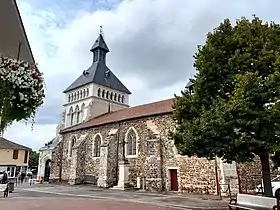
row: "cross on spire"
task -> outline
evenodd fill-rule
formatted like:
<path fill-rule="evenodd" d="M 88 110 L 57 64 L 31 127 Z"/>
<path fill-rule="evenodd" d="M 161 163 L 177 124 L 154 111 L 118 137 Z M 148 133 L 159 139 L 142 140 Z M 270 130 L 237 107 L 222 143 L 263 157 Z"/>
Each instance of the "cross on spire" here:
<path fill-rule="evenodd" d="M 99 35 L 103 36 L 104 38 L 104 34 L 103 29 L 101 24 L 100 26 Z"/>

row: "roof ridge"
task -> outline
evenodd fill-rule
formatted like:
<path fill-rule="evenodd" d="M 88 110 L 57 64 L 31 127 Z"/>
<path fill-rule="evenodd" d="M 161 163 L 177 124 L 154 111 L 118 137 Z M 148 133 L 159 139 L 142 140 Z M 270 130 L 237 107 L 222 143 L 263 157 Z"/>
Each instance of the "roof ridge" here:
<path fill-rule="evenodd" d="M 174 98 L 168 98 L 170 99 L 166 99 L 136 106 L 122 109 L 108 113 L 108 112 L 102 115 L 100 115 L 85 122 L 61 130 L 61 133 L 64 133 L 72 131 L 77 130 L 93 127 L 95 126 L 99 126 L 111 123 L 123 121 L 127 120 L 131 120 L 136 118 L 145 117 L 170 113 L 172 113 L 173 109 L 172 107 Z"/>
<path fill-rule="evenodd" d="M 25 146 L 11 141 L 3 137 L 0 137 L 0 148 L 8 147 L 7 148 L 7 149 L 11 148 L 24 149 L 29 150 L 33 150 L 30 148 Z"/>

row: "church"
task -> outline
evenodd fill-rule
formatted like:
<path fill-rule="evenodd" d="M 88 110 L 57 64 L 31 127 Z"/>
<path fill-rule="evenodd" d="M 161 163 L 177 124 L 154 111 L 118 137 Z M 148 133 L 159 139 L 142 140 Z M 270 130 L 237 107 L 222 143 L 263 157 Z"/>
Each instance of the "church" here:
<path fill-rule="evenodd" d="M 89 183 L 99 187 L 123 190 L 132 188 L 156 191 L 175 191 L 217 194 L 219 183 L 230 183 L 233 188 L 237 188 L 237 167 L 235 163 L 227 164 L 218 158 L 212 161 L 202 158 L 182 156 L 178 152 L 169 134 L 175 127 L 172 117 L 172 106 L 174 98 L 132 107 L 129 106 L 129 97 L 131 93 L 128 89 L 106 64 L 106 55 L 110 51 L 101 33 L 90 50 L 94 58 L 91 66 L 86 70 L 64 91 L 65 97 L 64 111 L 62 115 L 62 122 L 57 128 L 56 137 L 50 142 L 40 149 L 40 153 L 38 178 L 40 181 L 65 182 L 71 185 Z"/>

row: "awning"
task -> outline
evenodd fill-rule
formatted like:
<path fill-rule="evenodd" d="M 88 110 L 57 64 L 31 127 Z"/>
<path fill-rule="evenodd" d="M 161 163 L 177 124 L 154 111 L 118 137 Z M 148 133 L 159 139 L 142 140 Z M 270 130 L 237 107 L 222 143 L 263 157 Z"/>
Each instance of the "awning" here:
<path fill-rule="evenodd" d="M 27 61 L 31 63 L 35 63 L 29 43 L 26 34 L 22 21 L 17 5 L 15 0 L 0 0 L 0 55 L 8 56 L 17 59 Z"/>

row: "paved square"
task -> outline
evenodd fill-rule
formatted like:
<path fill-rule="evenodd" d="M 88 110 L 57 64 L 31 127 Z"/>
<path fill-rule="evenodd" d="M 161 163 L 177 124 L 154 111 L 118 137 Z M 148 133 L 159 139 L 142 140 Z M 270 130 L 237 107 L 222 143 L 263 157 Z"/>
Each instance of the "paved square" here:
<path fill-rule="evenodd" d="M 210 199 L 206 200 L 199 197 L 192 197 L 184 195 L 152 193 L 135 191 L 137 192 L 120 191 L 98 188 L 90 186 L 74 186 L 52 185 L 33 185 L 31 186 L 25 185 L 23 186 L 18 186 L 13 194 L 12 192 L 8 199 L 0 198 L 0 204 L 1 208 L 6 209 L 10 208 L 20 210 L 39 210 L 37 209 L 46 210 L 62 210 L 78 208 L 82 209 L 107 210 L 129 210 L 131 209 L 136 210 L 140 209 L 151 210 L 160 209 L 164 210 L 187 209 L 199 209 L 218 210 L 227 209 L 227 201 L 219 201 Z"/>

